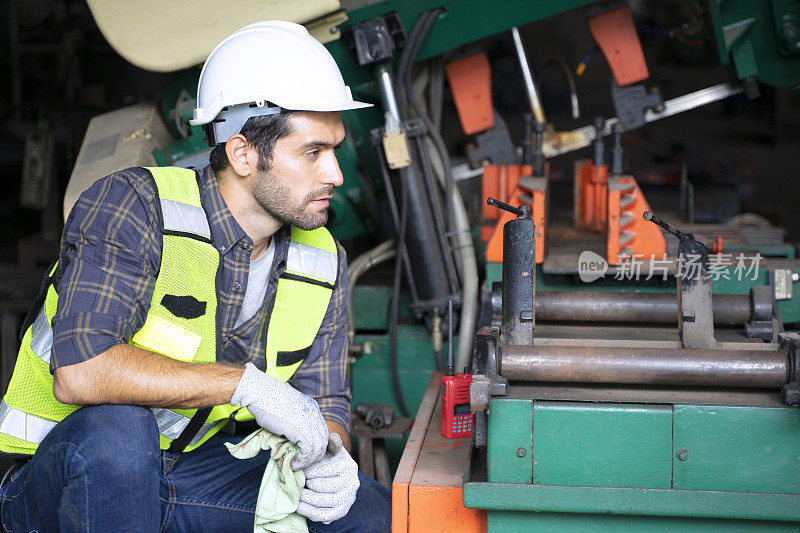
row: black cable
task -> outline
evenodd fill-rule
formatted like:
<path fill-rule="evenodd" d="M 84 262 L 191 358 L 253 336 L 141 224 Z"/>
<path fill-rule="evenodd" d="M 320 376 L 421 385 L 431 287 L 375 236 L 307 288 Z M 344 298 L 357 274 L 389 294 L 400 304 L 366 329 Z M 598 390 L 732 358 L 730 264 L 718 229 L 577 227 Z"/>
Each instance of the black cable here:
<path fill-rule="evenodd" d="M 408 191 L 405 179 L 401 177 L 400 183 L 401 191 L 401 207 L 400 226 L 397 239 L 398 252 L 396 256 L 393 284 L 393 294 L 391 310 L 390 333 L 390 356 L 393 380 L 397 402 L 401 412 L 405 418 L 410 416 L 401 387 L 398 365 L 397 348 L 399 299 L 400 295 L 400 282 L 402 266 L 401 251 L 403 249 L 408 218 Z"/>
<path fill-rule="evenodd" d="M 408 190 L 404 171 L 400 171 L 401 203 L 400 221 L 397 241 L 398 249 L 393 282 L 393 296 L 391 310 L 390 333 L 390 356 L 393 381 L 398 405 L 402 414 L 406 417 L 410 416 L 401 385 L 399 376 L 397 346 L 397 336 L 401 270 L 402 270 L 401 252 L 404 248 L 406 231 L 408 219 Z M 405 80 L 410 78 L 409 73 L 415 57 L 430 28 L 442 9 L 438 8 L 424 13 L 417 19 L 398 64 L 397 73 L 395 81 L 396 90 L 406 86 Z"/>
<path fill-rule="evenodd" d="M 441 159 L 445 175 L 446 215 L 448 233 L 452 238 L 456 235 L 452 204 L 455 184 L 448 152 L 440 133 L 431 119 L 424 111 L 420 102 L 414 93 L 410 73 L 410 66 L 404 70 L 402 77 L 399 73 L 398 80 L 406 94 L 408 102 L 414 112 L 424 123 Z M 412 46 L 407 46 L 401 61 L 407 56 L 416 57 L 419 48 L 443 9 L 438 8 L 422 14 L 418 23 L 411 32 L 416 39 Z M 449 239 L 446 243 L 450 251 L 444 258 L 448 271 L 448 278 L 452 277 L 454 270 L 453 248 L 452 243 Z M 457 281 L 450 279 L 452 285 L 457 286 Z M 417 32 L 417 26 L 422 26 L 421 32 Z"/>
<path fill-rule="evenodd" d="M 386 169 L 387 165 L 382 149 L 379 146 L 376 151 L 379 162 L 379 167 L 393 220 L 395 226 L 395 230 L 399 233 L 400 223 L 400 216 L 389 176 Z M 417 302 L 419 300 L 414 279 L 411 272 L 411 267 L 407 249 L 404 243 L 397 242 L 397 246 L 398 252 L 402 258 L 407 285 L 413 302 Z"/>
<path fill-rule="evenodd" d="M 443 10 L 439 8 L 422 13 L 417 20 L 408 39 L 405 47 L 398 63 L 395 80 L 395 90 L 397 94 L 402 94 L 404 88 L 406 87 L 414 61 L 425 38 L 433 23 Z"/>

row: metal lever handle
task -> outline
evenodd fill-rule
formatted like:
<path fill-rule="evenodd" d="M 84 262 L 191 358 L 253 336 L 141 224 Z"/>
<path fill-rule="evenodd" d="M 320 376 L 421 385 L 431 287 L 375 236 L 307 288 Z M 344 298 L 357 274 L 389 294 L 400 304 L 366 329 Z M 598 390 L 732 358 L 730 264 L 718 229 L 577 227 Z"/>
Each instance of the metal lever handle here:
<path fill-rule="evenodd" d="M 530 218 L 531 214 L 530 209 L 528 206 L 523 205 L 516 207 L 510 205 L 504 202 L 495 199 L 490 196 L 487 200 L 487 204 L 504 210 L 510 212 L 514 214 L 519 218 Z"/>
<path fill-rule="evenodd" d="M 684 233 L 665 221 L 653 214 L 653 212 L 648 210 L 643 213 L 643 219 L 651 222 L 663 228 L 681 240 L 688 240 L 695 241 L 693 234 Z"/>

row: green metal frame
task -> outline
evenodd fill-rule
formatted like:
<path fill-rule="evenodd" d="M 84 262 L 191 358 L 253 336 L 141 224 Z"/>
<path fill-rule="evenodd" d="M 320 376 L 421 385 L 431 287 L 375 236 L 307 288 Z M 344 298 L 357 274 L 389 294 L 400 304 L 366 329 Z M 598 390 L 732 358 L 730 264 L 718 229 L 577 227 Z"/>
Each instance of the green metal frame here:
<path fill-rule="evenodd" d="M 718 406 L 558 401 L 495 397 L 490 404 L 485 469 L 480 466 L 483 455 L 475 449 L 463 488 L 463 503 L 468 508 L 487 510 L 488 531 L 618 531 L 691 530 L 706 531 L 798 529 L 800 522 L 800 410 L 786 407 Z"/>
<path fill-rule="evenodd" d="M 478 463 L 481 455 L 474 449 L 470 470 L 465 477 L 463 500 L 467 508 L 488 509 L 489 531 L 572 530 L 651 530 L 657 527 L 705 530 L 758 527 L 764 529 L 797 528 L 800 516 L 800 410 L 788 407 L 650 404 L 576 401 L 551 401 L 526 398 L 493 398 L 489 408 L 485 471 Z"/>
<path fill-rule="evenodd" d="M 792 494 L 777 494 L 754 492 L 739 492 L 603 487 L 538 485 L 509 483 L 467 482 L 463 488 L 463 500 L 466 508 L 515 511 L 594 514 L 639 515 L 800 522 L 800 496 Z"/>
<path fill-rule="evenodd" d="M 780 87 L 791 87 L 800 83 L 800 48 L 788 49 L 783 40 L 789 37 L 783 21 L 778 19 L 786 14 L 796 16 L 798 9 L 797 1 L 789 0 L 709 0 L 710 7 L 720 61 L 729 66 L 738 79 L 754 78 L 763 83 Z"/>

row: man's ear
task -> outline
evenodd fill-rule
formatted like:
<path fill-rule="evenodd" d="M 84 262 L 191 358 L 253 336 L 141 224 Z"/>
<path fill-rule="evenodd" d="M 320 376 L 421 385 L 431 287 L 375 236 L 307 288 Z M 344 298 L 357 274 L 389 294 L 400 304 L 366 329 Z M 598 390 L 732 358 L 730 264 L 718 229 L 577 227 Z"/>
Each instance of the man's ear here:
<path fill-rule="evenodd" d="M 258 158 L 256 150 L 248 143 L 245 137 L 240 134 L 235 134 L 229 138 L 225 145 L 225 151 L 229 162 L 233 171 L 239 176 L 246 177 L 253 173 L 257 170 L 257 166 Z"/>

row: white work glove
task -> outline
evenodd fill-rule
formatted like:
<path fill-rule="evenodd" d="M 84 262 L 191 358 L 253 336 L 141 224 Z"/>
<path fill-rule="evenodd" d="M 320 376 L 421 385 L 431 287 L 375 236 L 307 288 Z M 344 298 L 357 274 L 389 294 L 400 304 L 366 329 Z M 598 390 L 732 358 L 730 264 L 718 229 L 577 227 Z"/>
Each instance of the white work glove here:
<path fill-rule="evenodd" d="M 328 453 L 319 461 L 312 464 L 304 470 L 306 481 L 306 487 L 301 492 L 297 513 L 315 522 L 329 523 L 345 516 L 356 499 L 356 494 L 360 484 L 358 476 L 358 467 L 342 444 L 340 436 L 333 432 L 329 438 Z"/>
<path fill-rule="evenodd" d="M 230 401 L 233 406 L 240 405 L 247 408 L 260 426 L 277 435 L 283 435 L 290 441 L 298 445 L 299 450 L 291 463 L 291 468 L 296 471 L 304 469 L 309 465 L 318 461 L 324 457 L 328 443 L 328 428 L 317 403 L 314 399 L 298 391 L 290 385 L 267 375 L 251 363 L 246 363 L 244 372 Z"/>

